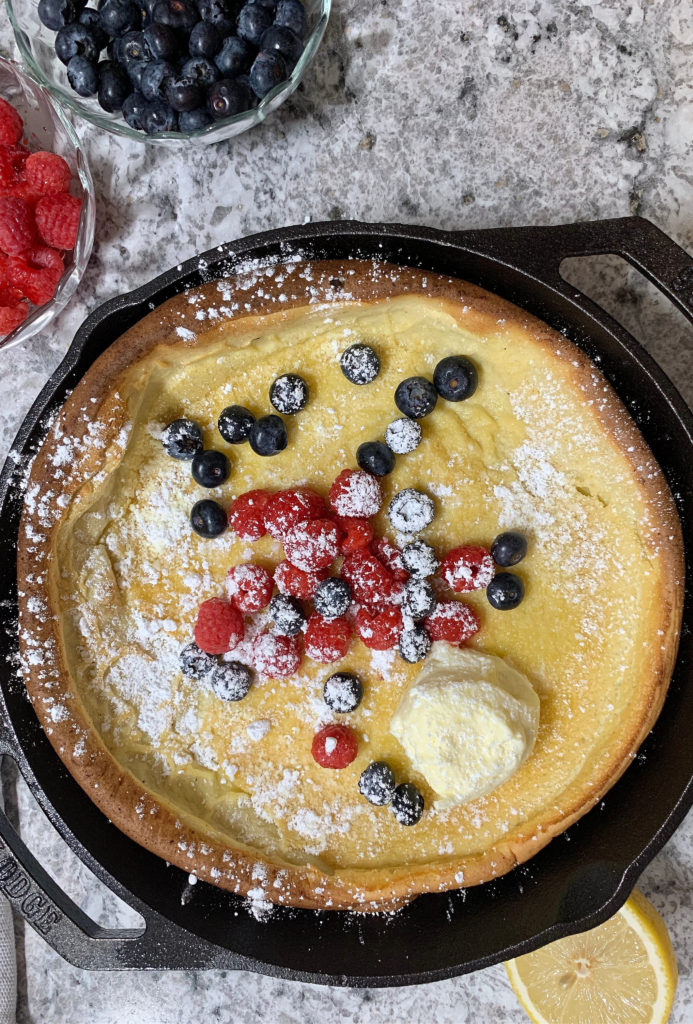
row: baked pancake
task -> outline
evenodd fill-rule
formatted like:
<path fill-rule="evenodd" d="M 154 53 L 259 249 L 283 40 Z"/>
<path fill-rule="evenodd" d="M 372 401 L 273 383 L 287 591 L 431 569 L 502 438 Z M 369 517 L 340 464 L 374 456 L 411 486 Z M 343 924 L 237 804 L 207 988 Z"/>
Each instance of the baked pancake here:
<path fill-rule="evenodd" d="M 627 767 L 661 709 L 674 663 L 681 616 L 683 568 L 680 524 L 664 477 L 623 406 L 600 373 L 571 342 L 502 299 L 463 282 L 389 265 L 354 261 L 261 266 L 172 298 L 123 335 L 94 363 L 57 414 L 31 469 L 19 541 L 20 638 L 26 686 L 46 733 L 70 772 L 108 817 L 137 842 L 202 879 L 270 904 L 372 910 L 404 903 L 420 893 L 479 884 L 525 861 L 594 805 Z M 394 647 L 373 651 L 355 634 L 342 657 L 328 663 L 308 656 L 308 633 L 295 670 L 280 677 L 273 660 L 257 656 L 257 634 L 274 635 L 267 608 L 245 617 L 245 637 L 220 662 L 254 666 L 252 685 L 240 701 L 181 671 L 181 650 L 200 637 L 200 605 L 215 598 L 228 611 L 227 572 L 248 562 L 273 572 L 287 552 L 267 533 L 252 541 L 229 529 L 212 538 L 198 535 L 189 524 L 194 503 L 210 497 L 225 510 L 247 491 L 307 488 L 326 499 L 341 471 L 355 469 L 358 446 L 385 438 L 388 425 L 400 416 L 392 397 L 403 379 L 432 376 L 439 361 L 454 354 L 469 358 L 478 376 L 478 387 L 463 402 L 439 399 L 420 425 L 423 440 L 379 479 L 383 504 L 369 519 L 374 532 L 400 547 L 418 537 L 440 557 L 461 547 L 487 550 L 504 530 L 522 534 L 529 553 L 509 574 L 525 588 L 522 602 L 493 608 L 489 591 L 454 586 L 445 561 L 433 584 L 438 602 L 461 600 L 478 629 L 461 644 L 450 643 L 435 633 L 432 653 L 411 664 Z M 275 380 L 298 373 L 309 390 L 306 407 L 285 416 L 287 446 L 270 457 L 222 439 L 216 427 L 220 412 L 234 403 L 261 417 L 274 412 L 268 396 Z M 214 488 L 199 487 L 186 460 L 171 457 L 165 446 L 168 425 L 183 417 L 201 426 L 205 448 L 224 452 L 231 464 L 229 479 Z M 372 762 L 384 762 L 415 797 L 400 815 L 363 797 L 358 784 Z M 344 768 L 325 767 L 313 756 L 317 733 L 337 722 L 356 744 Z M 347 379 L 339 358 L 353 343 L 366 344 L 379 356 L 379 373 L 363 386 Z M 364 692 L 355 710 L 340 713 L 323 694 L 326 680 L 336 672 L 356 675 Z M 392 498 L 404 492 L 423 494 L 435 513 L 429 525 L 393 515 Z M 322 736 L 322 758 L 342 748 Z"/>

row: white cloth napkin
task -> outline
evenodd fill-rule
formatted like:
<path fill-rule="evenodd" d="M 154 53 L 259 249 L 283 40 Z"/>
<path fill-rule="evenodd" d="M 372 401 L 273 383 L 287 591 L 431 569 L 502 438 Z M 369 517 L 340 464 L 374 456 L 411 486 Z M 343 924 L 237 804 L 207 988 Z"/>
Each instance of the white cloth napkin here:
<path fill-rule="evenodd" d="M 16 1024 L 17 981 L 16 970 L 16 956 L 12 914 L 10 903 L 4 896 L 0 895 L 0 1024 Z M 1 785 L 0 787 L 0 806 L 3 806 Z"/>

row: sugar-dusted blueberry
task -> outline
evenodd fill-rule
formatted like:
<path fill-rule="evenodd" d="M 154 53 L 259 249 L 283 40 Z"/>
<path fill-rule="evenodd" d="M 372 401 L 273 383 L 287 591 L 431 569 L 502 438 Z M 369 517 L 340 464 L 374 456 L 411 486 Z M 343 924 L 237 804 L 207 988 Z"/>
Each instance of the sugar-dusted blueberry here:
<path fill-rule="evenodd" d="M 269 28 L 273 21 L 272 12 L 260 4 L 252 0 L 243 6 L 238 16 L 237 27 L 238 35 L 254 46 L 259 48 L 261 39 L 265 31 Z"/>
<path fill-rule="evenodd" d="M 343 714 L 354 712 L 363 699 L 363 685 L 360 679 L 355 674 L 347 672 L 338 672 L 330 676 L 325 682 L 323 690 L 323 698 L 328 707 L 336 713 Z"/>
<path fill-rule="evenodd" d="M 211 538 L 221 535 L 226 529 L 228 525 L 227 513 L 217 502 L 211 499 L 204 499 L 194 504 L 190 513 L 190 522 L 193 529 L 200 537 Z"/>
<path fill-rule="evenodd" d="M 140 28 L 142 19 L 141 10 L 133 0 L 106 0 L 99 10 L 99 17 L 102 29 L 108 35 L 113 38 L 131 30 Z"/>
<path fill-rule="evenodd" d="M 253 678 L 252 670 L 243 663 L 236 661 L 225 662 L 221 660 L 213 670 L 210 681 L 214 693 L 220 700 L 235 702 L 242 700 L 248 693 L 252 684 Z"/>
<path fill-rule="evenodd" d="M 360 468 L 378 477 L 386 476 L 393 471 L 395 464 L 395 457 L 388 445 L 380 441 L 364 442 L 358 447 L 356 454 L 356 461 Z"/>
<path fill-rule="evenodd" d="M 217 67 L 224 78 L 234 78 L 250 69 L 255 53 L 254 48 L 243 39 L 236 36 L 228 36 L 224 41 L 219 51 L 214 58 Z"/>
<path fill-rule="evenodd" d="M 231 465 L 226 455 L 216 449 L 200 450 L 194 455 L 191 466 L 192 476 L 199 485 L 209 488 L 221 485 L 228 479 L 231 469 Z"/>
<path fill-rule="evenodd" d="M 210 89 L 207 96 L 207 108 L 216 121 L 218 120 L 234 116 L 248 109 L 250 105 L 251 99 L 248 89 L 237 79 L 220 79 Z"/>
<path fill-rule="evenodd" d="M 499 566 L 506 567 L 516 565 L 527 555 L 528 543 L 525 535 L 516 531 L 507 531 L 498 535 L 493 542 L 490 552 L 494 562 Z"/>
<path fill-rule="evenodd" d="M 274 414 L 258 418 L 252 426 L 249 432 L 248 438 L 250 446 L 255 453 L 262 456 L 273 456 L 284 450 L 288 443 L 288 437 L 286 427 L 282 419 Z"/>
<path fill-rule="evenodd" d="M 411 578 L 404 583 L 402 599 L 402 611 L 415 620 L 422 620 L 433 612 L 437 603 L 434 591 L 430 583 L 424 579 Z"/>
<path fill-rule="evenodd" d="M 435 407 L 438 396 L 436 389 L 432 382 L 421 376 L 412 376 L 400 382 L 396 389 L 394 399 L 398 409 L 405 415 L 413 419 L 420 419 L 430 414 Z"/>
<path fill-rule="evenodd" d="M 365 768 L 360 777 L 358 787 L 361 794 L 370 803 L 376 806 L 385 806 L 391 802 L 396 788 L 395 776 L 389 765 L 382 761 L 374 761 Z"/>
<path fill-rule="evenodd" d="M 56 32 L 65 25 L 77 20 L 84 6 L 84 0 L 39 0 L 38 7 L 38 15 L 41 22 L 48 28 Z"/>
<path fill-rule="evenodd" d="M 181 72 L 182 76 L 193 79 L 201 89 L 207 90 L 220 78 L 219 70 L 213 61 L 203 57 L 192 57 L 182 65 Z"/>
<path fill-rule="evenodd" d="M 100 51 L 106 46 L 109 40 L 108 36 L 103 30 L 100 19 L 99 12 L 93 8 L 85 7 L 81 12 L 78 19 L 80 23 L 86 26 L 91 32 Z"/>
<path fill-rule="evenodd" d="M 263 33 L 260 44 L 260 49 L 265 52 L 278 52 L 284 59 L 288 70 L 293 69 L 303 51 L 303 45 L 302 40 L 298 38 L 292 30 L 286 27 L 273 24 Z"/>
<path fill-rule="evenodd" d="M 277 52 L 265 53 L 260 51 L 254 61 L 249 72 L 249 80 L 252 91 L 260 100 L 288 77 L 286 65 L 283 58 Z"/>
<path fill-rule="evenodd" d="M 167 25 L 176 30 L 188 34 L 200 19 L 200 12 L 192 0 L 158 0 L 153 9 L 152 20 L 158 23 Z"/>
<path fill-rule="evenodd" d="M 63 64 L 67 65 L 73 57 L 80 56 L 92 63 L 98 61 L 100 49 L 90 28 L 78 22 L 63 26 L 58 32 L 55 41 L 55 53 Z"/>
<path fill-rule="evenodd" d="M 429 495 L 412 488 L 405 488 L 394 495 L 388 507 L 388 516 L 394 529 L 402 533 L 415 534 L 426 528 L 433 520 L 435 512 L 435 506 L 433 500 Z"/>
<path fill-rule="evenodd" d="M 325 619 L 332 619 L 340 617 L 346 613 L 352 602 L 352 593 L 350 585 L 347 581 L 337 577 L 330 577 L 318 583 L 314 595 L 314 602 L 315 610 Z"/>
<path fill-rule="evenodd" d="M 146 133 L 151 135 L 166 131 L 173 131 L 177 130 L 178 124 L 177 114 L 165 100 L 157 99 L 151 102 L 148 102 L 143 116 L 143 128 Z"/>
<path fill-rule="evenodd" d="M 163 446 L 168 455 L 178 460 L 191 460 L 203 446 L 202 431 L 198 424 L 191 420 L 184 418 L 180 418 L 171 422 L 164 430 L 161 437 Z"/>
<path fill-rule="evenodd" d="M 200 679 L 206 676 L 214 669 L 217 664 L 217 657 L 209 654 L 199 648 L 195 642 L 191 642 L 181 650 L 179 657 L 180 668 L 183 675 L 189 678 Z"/>
<path fill-rule="evenodd" d="M 166 81 L 166 99 L 173 110 L 179 112 L 192 110 L 198 108 L 203 100 L 203 90 L 194 78 L 179 75 Z"/>
<path fill-rule="evenodd" d="M 439 395 L 447 401 L 458 402 L 471 397 L 477 389 L 478 383 L 478 376 L 476 368 L 472 362 L 466 357 L 453 355 L 440 360 L 435 368 L 433 378 L 434 384 Z"/>
<path fill-rule="evenodd" d="M 277 4 L 275 15 L 275 24 L 290 28 L 301 40 L 305 37 L 307 30 L 307 18 L 304 6 L 299 0 L 280 0 Z"/>
<path fill-rule="evenodd" d="M 401 552 L 401 559 L 404 567 L 411 576 L 422 579 L 434 575 L 439 565 L 434 548 L 422 540 L 417 539 L 405 545 Z"/>
<path fill-rule="evenodd" d="M 196 110 L 181 112 L 178 118 L 178 129 L 182 132 L 187 132 L 196 131 L 204 128 L 213 123 L 213 119 L 206 108 L 197 108 Z"/>
<path fill-rule="evenodd" d="M 85 97 L 94 95 L 98 91 L 99 77 L 95 64 L 81 56 L 74 56 L 67 65 L 67 78 L 72 89 L 80 95 Z"/>
<path fill-rule="evenodd" d="M 177 60 L 181 52 L 181 44 L 178 32 L 168 25 L 153 23 L 146 26 L 143 31 L 143 35 L 154 61 L 173 62 Z"/>
<path fill-rule="evenodd" d="M 409 454 L 417 448 L 422 439 L 422 429 L 418 422 L 405 416 L 391 422 L 386 429 L 386 443 L 395 454 Z"/>
<path fill-rule="evenodd" d="M 269 606 L 269 612 L 274 625 L 274 632 L 280 635 L 291 636 L 298 635 L 306 621 L 306 616 L 297 600 L 287 595 L 278 594 L 271 598 Z"/>
<path fill-rule="evenodd" d="M 125 100 L 132 90 L 132 86 L 125 72 L 110 61 L 101 61 L 97 67 L 99 75 L 99 85 L 97 97 L 100 106 L 109 113 L 120 111 Z"/>
<path fill-rule="evenodd" d="M 151 102 L 158 100 L 165 100 L 167 87 L 170 80 L 176 76 L 175 68 L 167 61 L 158 60 L 147 63 L 140 80 L 140 90 L 146 99 Z"/>
<path fill-rule="evenodd" d="M 255 420 L 254 415 L 245 407 L 238 405 L 230 405 L 220 412 L 217 423 L 218 429 L 223 439 L 232 444 L 238 444 L 247 440 L 251 428 Z"/>
<path fill-rule="evenodd" d="M 424 660 L 429 652 L 431 645 L 431 640 L 429 635 L 425 628 L 417 625 L 408 629 L 404 629 L 400 635 L 399 642 L 399 652 L 403 660 L 412 664 Z"/>
<path fill-rule="evenodd" d="M 285 373 L 276 378 L 272 384 L 269 393 L 270 402 L 277 411 L 283 414 L 294 414 L 304 409 L 308 403 L 309 393 L 307 382 L 297 373 Z"/>
<path fill-rule="evenodd" d="M 355 343 L 342 352 L 339 360 L 341 369 L 345 377 L 352 383 L 359 386 L 368 384 L 375 380 L 380 371 L 380 360 L 376 351 L 369 345 L 362 343 Z"/>
<path fill-rule="evenodd" d="M 202 57 L 213 60 L 221 48 L 223 40 L 222 34 L 216 26 L 210 22 L 201 21 L 194 25 L 189 37 L 188 46 L 190 57 Z"/>
<path fill-rule="evenodd" d="M 413 826 L 420 820 L 424 809 L 424 798 L 418 788 L 411 783 L 402 783 L 395 788 L 391 804 L 393 813 L 399 824 L 406 826 Z"/>
<path fill-rule="evenodd" d="M 511 610 L 517 607 L 524 598 L 525 590 L 523 580 L 514 573 L 503 572 L 495 575 L 486 588 L 486 596 L 492 607 L 498 610 Z"/>

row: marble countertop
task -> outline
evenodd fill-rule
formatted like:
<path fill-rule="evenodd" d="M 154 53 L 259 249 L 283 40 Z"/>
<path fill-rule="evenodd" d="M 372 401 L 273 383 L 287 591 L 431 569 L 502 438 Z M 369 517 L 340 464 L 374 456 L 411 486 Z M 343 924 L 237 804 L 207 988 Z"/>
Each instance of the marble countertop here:
<path fill-rule="evenodd" d="M 3 455 L 31 403 L 89 310 L 201 250 L 255 231 L 312 220 L 351 218 L 404 222 L 451 228 L 554 223 L 640 213 L 693 252 L 693 12 L 683 0 L 517 0 L 507 7 L 480 0 L 461 5 L 444 0 L 336 0 L 321 52 L 298 92 L 277 114 L 248 134 L 214 147 L 165 149 L 128 142 L 80 125 L 98 193 L 95 251 L 80 290 L 52 329 L 0 358 L 0 448 Z M 419 988 L 347 990 L 291 983 L 238 972 L 86 973 L 60 960 L 33 932 L 17 922 L 20 982 L 18 1019 L 21 1023 L 120 1024 L 185 1024 L 192 1019 L 251 1024 L 258 1022 L 379 1022 L 520 1024 L 525 1020 L 500 967 Z M 610 309 L 643 342 L 693 405 L 692 328 L 637 274 L 613 256 L 571 263 L 570 279 Z M 693 819 L 690 815 L 638 883 L 663 914 L 673 937 L 681 974 L 672 1024 L 693 1020 Z M 67 851 L 11 769 L 5 769 L 7 798 L 33 851 L 93 919 L 105 925 L 131 924 L 134 916 Z M 14 53 L 7 19 L 0 24 L 0 53 Z"/>

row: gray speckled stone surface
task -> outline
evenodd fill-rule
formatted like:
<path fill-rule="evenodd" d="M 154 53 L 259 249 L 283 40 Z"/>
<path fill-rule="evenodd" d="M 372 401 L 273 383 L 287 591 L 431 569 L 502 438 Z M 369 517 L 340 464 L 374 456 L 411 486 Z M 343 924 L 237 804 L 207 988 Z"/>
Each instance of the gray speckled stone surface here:
<path fill-rule="evenodd" d="M 97 191 L 97 233 L 93 258 L 78 295 L 50 331 L 0 359 L 0 446 L 4 453 L 29 405 L 65 351 L 83 316 L 106 298 L 139 285 L 178 261 L 217 243 L 259 230 L 302 221 L 344 217 L 410 222 L 453 228 L 562 222 L 641 212 L 693 251 L 693 13 L 684 0 L 517 0 L 510 5 L 442 0 L 338 0 L 319 56 L 298 94 L 270 121 L 237 140 L 206 149 L 166 150 L 131 143 L 79 126 L 90 155 Z M 63 963 L 34 933 L 18 924 L 19 1022 L 87 1024 L 184 1024 L 192 1020 L 255 1022 L 409 1022 L 519 1024 L 524 1019 L 500 968 L 416 989 L 345 991 L 226 973 L 90 974 Z M 604 257 L 570 266 L 570 279 L 608 306 L 652 352 L 691 403 L 693 399 L 693 331 L 653 290 L 616 258 Z M 693 1021 L 692 821 L 689 817 L 639 882 L 663 914 L 673 935 L 681 976 L 672 1024 Z M 132 923 L 132 913 L 109 894 L 61 844 L 21 783 L 14 789 L 11 773 L 6 785 L 32 849 L 94 919 L 108 925 Z M 13 51 L 5 19 L 0 26 L 0 50 Z"/>

